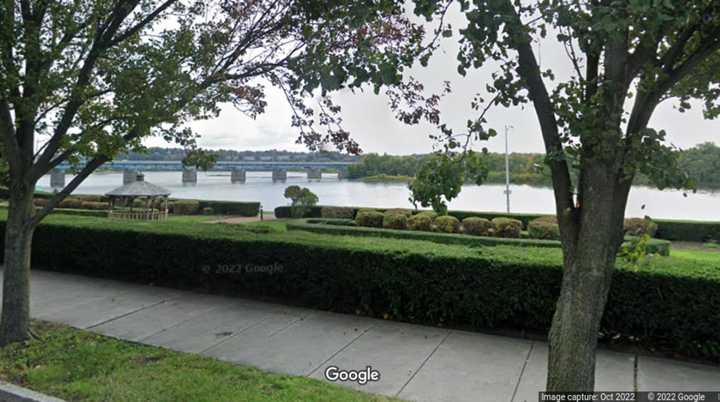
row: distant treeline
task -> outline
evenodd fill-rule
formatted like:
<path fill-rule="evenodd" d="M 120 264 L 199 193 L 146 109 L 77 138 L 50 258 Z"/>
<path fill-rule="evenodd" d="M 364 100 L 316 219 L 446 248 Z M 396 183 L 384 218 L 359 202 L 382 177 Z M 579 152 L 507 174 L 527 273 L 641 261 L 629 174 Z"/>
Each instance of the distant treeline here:
<path fill-rule="evenodd" d="M 357 161 L 361 157 L 344 154 L 337 152 L 322 151 L 318 152 L 294 152 L 279 150 L 257 151 L 241 151 L 221 149 L 208 151 L 217 156 L 217 161 L 325 161 Z M 120 155 L 115 159 L 122 160 L 147 160 L 170 161 L 180 161 L 184 159 L 187 154 L 187 150 L 180 148 L 170 148 L 152 147 L 143 152 L 132 152 Z"/>
<path fill-rule="evenodd" d="M 707 142 L 686 150 L 678 151 L 679 165 L 700 188 L 720 188 L 720 146 Z M 370 154 L 363 156 L 360 163 L 349 167 L 348 178 L 358 179 L 366 177 L 386 175 L 391 176 L 407 176 L 414 177 L 425 158 L 430 156 L 426 154 L 402 156 Z M 509 158 L 510 176 L 511 182 L 515 184 L 547 185 L 551 184 L 550 172 L 544 162 L 545 154 L 519 153 L 512 153 Z M 505 154 L 489 153 L 484 157 L 488 170 L 487 183 L 505 183 Z M 635 180 L 636 185 L 651 185 L 650 181 L 643 175 L 638 175 Z"/>

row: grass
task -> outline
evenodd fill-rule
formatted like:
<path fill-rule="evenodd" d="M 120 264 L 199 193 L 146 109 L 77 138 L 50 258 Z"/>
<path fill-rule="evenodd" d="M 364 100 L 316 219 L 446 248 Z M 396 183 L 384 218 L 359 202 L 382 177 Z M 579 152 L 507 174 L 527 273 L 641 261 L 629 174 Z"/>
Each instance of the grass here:
<path fill-rule="evenodd" d="M 127 342 L 60 325 L 34 321 L 33 326 L 39 338 L 23 343 L 16 343 L 0 349 L 0 379 L 70 401 L 176 402 L 241 401 L 245 402 L 258 401 L 390 401 L 394 399 L 359 392 L 308 378 L 267 373 L 257 369 L 235 365 L 196 355 L 171 351 L 166 349 Z"/>

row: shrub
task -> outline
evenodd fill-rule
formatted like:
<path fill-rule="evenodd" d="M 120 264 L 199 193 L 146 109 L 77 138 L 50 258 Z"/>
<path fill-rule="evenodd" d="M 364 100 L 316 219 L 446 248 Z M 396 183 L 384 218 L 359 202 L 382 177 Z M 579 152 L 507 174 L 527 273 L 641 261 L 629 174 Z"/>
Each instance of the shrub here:
<path fill-rule="evenodd" d="M 410 230 L 421 231 L 431 231 L 432 227 L 433 217 L 427 214 L 421 213 L 411 216 L 407 221 L 407 225 Z"/>
<path fill-rule="evenodd" d="M 394 319 L 424 324 L 439 324 L 481 330 L 488 328 L 508 328 L 546 331 L 550 326 L 562 280 L 561 254 L 558 250 L 485 248 L 482 253 L 460 247 L 414 248 L 405 242 L 388 241 L 382 247 L 375 242 L 333 242 L 329 236 L 308 239 L 306 235 L 243 236 L 236 231 L 224 235 L 221 225 L 208 229 L 208 225 L 179 224 L 172 233 L 162 226 L 112 223 L 99 219 L 82 217 L 62 224 L 45 222 L 36 229 L 32 259 L 36 265 L 47 269 L 176 287 L 204 288 L 208 291 L 248 296 L 273 297 L 297 304 L 340 312 L 382 316 L 387 313 Z M 657 258 L 640 270 L 621 267 L 615 271 L 600 331 L 606 337 L 636 337 L 641 345 L 669 348 L 678 353 L 720 361 L 720 333 L 716 330 L 720 317 L 720 272 L 707 263 L 671 258 Z M 237 263 L 281 267 L 271 275 L 251 270 L 239 270 L 229 275 L 205 268 Z M 494 239 L 458 235 L 360 228 L 360 230 L 465 239 L 481 241 Z M 0 239 L 4 234 L 4 222 L 0 221 Z M 331 229 L 359 229 L 318 225 Z M 504 241 L 526 241 L 517 239 L 497 239 Z"/>
<path fill-rule="evenodd" d="M 460 221 L 456 218 L 452 216 L 446 216 L 439 216 L 434 220 L 435 230 L 439 232 L 448 233 L 455 233 L 459 232 L 460 226 Z"/>
<path fill-rule="evenodd" d="M 492 222 L 494 226 L 494 235 L 498 237 L 511 238 L 520 238 L 522 230 L 522 221 L 510 218 L 494 218 Z"/>
<path fill-rule="evenodd" d="M 109 204 L 105 202 L 86 201 L 82 201 L 81 205 L 82 209 L 95 210 L 105 210 L 109 209 Z"/>
<path fill-rule="evenodd" d="M 383 225 L 384 215 L 378 211 L 370 210 L 359 210 L 356 216 L 355 221 L 358 226 L 375 227 L 382 227 Z"/>
<path fill-rule="evenodd" d="M 649 218 L 628 218 L 624 220 L 624 230 L 626 235 L 635 236 L 642 236 L 648 234 L 650 237 L 654 237 L 658 229 L 658 225 Z"/>
<path fill-rule="evenodd" d="M 210 207 L 206 207 L 202 208 L 203 215 L 214 215 L 214 209 Z"/>
<path fill-rule="evenodd" d="M 418 212 L 415 216 L 424 216 L 428 217 L 432 220 L 434 220 L 438 215 L 436 212 L 432 211 L 420 211 L 422 212 Z"/>
<path fill-rule="evenodd" d="M 528 224 L 528 233 L 530 238 L 554 240 L 560 240 L 560 235 L 559 226 L 555 216 L 548 216 L 535 219 Z"/>
<path fill-rule="evenodd" d="M 200 211 L 199 201 L 195 200 L 177 200 L 172 205 L 172 213 L 178 215 L 197 215 Z"/>
<path fill-rule="evenodd" d="M 397 229 L 402 230 L 407 229 L 407 225 L 408 217 L 403 213 L 393 212 L 389 211 L 385 212 L 383 216 L 383 220 L 382 227 L 389 229 Z"/>
<path fill-rule="evenodd" d="M 43 198 L 36 198 L 33 200 L 33 204 L 37 207 L 44 207 L 49 203 L 49 199 Z"/>
<path fill-rule="evenodd" d="M 404 215 L 405 217 L 409 217 L 412 215 L 412 211 L 413 210 L 396 208 L 397 209 L 387 209 L 384 214 L 397 214 Z"/>
<path fill-rule="evenodd" d="M 284 197 L 291 200 L 291 216 L 295 218 L 300 218 L 305 217 L 312 207 L 316 205 L 318 201 L 318 197 L 310 189 L 294 185 L 287 187 L 284 192 Z"/>
<path fill-rule="evenodd" d="M 214 214 L 223 215 L 232 215 L 254 217 L 259 214 L 260 206 L 260 202 L 248 202 L 226 201 L 208 201 L 202 200 L 198 202 L 201 209 L 210 208 L 212 209 Z"/>
<path fill-rule="evenodd" d="M 58 207 L 62 208 L 77 209 L 82 209 L 82 202 L 80 199 L 68 197 L 59 203 Z"/>
<path fill-rule="evenodd" d="M 355 209 L 351 207 L 329 207 L 325 206 L 321 207 L 321 211 L 320 215 L 322 218 L 339 219 L 353 219 L 355 214 Z"/>
<path fill-rule="evenodd" d="M 462 225 L 464 233 L 472 235 L 481 236 L 491 236 L 493 231 L 493 225 L 488 219 L 476 217 L 469 217 L 462 220 Z"/>
<path fill-rule="evenodd" d="M 658 225 L 658 229 L 656 233 L 656 237 L 664 239 L 700 242 L 704 242 L 712 240 L 720 241 L 720 222 L 716 221 L 696 221 L 674 220 L 664 219 L 655 221 Z"/>

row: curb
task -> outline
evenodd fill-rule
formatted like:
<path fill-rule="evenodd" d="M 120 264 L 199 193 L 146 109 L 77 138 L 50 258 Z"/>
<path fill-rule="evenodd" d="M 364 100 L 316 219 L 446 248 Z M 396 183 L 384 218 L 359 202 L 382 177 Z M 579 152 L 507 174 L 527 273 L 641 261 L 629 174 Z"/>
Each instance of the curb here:
<path fill-rule="evenodd" d="M 66 402 L 63 400 L 49 396 L 12 384 L 0 381 L 0 401 L 5 402 Z"/>

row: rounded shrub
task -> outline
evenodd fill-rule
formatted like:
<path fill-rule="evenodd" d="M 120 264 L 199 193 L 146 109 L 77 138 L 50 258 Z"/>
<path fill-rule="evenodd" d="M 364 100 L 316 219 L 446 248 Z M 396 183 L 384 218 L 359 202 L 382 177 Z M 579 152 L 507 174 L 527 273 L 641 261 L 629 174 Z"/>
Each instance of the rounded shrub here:
<path fill-rule="evenodd" d="M 646 234 L 650 236 L 650 237 L 654 237 L 658 229 L 658 225 L 649 218 L 628 218 L 624 220 L 624 231 L 626 235 L 635 236 L 642 236 Z"/>
<path fill-rule="evenodd" d="M 202 210 L 203 215 L 214 215 L 214 209 L 211 207 L 204 207 Z"/>
<path fill-rule="evenodd" d="M 494 228 L 494 235 L 498 237 L 511 238 L 520 238 L 522 230 L 522 221 L 510 218 L 505 218 L 499 217 L 492 220 Z"/>
<path fill-rule="evenodd" d="M 433 217 L 422 213 L 411 216 L 407 221 L 407 226 L 410 230 L 421 231 L 431 231 L 432 227 Z"/>
<path fill-rule="evenodd" d="M 383 222 L 382 224 L 383 228 L 404 230 L 408 228 L 407 227 L 408 216 L 402 213 L 387 211 L 383 216 Z"/>
<path fill-rule="evenodd" d="M 382 227 L 383 225 L 384 215 L 378 211 L 372 210 L 363 209 L 358 212 L 355 218 L 355 222 L 358 226 L 373 227 Z"/>
<path fill-rule="evenodd" d="M 432 211 L 420 211 L 422 212 L 418 212 L 415 216 L 424 216 L 428 217 L 432 220 L 434 220 L 438 215 L 436 212 Z"/>
<path fill-rule="evenodd" d="M 412 210 L 406 209 L 397 208 L 393 209 L 387 209 L 384 214 L 398 214 L 403 215 L 406 217 L 410 217 L 412 214 Z"/>
<path fill-rule="evenodd" d="M 199 207 L 199 201 L 193 200 L 177 200 L 172 205 L 172 210 L 173 214 L 180 215 L 195 215 L 200 212 Z"/>
<path fill-rule="evenodd" d="M 39 207 L 44 207 L 49 203 L 49 199 L 39 198 L 35 198 L 33 201 L 34 206 Z"/>
<path fill-rule="evenodd" d="M 327 207 L 323 206 L 325 207 L 321 207 L 320 214 L 321 218 L 338 219 L 353 219 L 355 212 L 355 208 L 349 207 Z"/>
<path fill-rule="evenodd" d="M 494 226 L 488 219 L 477 217 L 468 217 L 462 220 L 462 225 L 464 233 L 472 235 L 481 236 L 492 236 Z"/>
<path fill-rule="evenodd" d="M 460 221 L 456 218 L 452 216 L 444 215 L 446 216 L 439 216 L 434 220 L 435 230 L 439 232 L 448 233 L 455 233 L 459 232 L 460 226 Z"/>
<path fill-rule="evenodd" d="M 528 234 L 530 238 L 539 239 L 556 240 L 560 240 L 560 232 L 556 217 L 554 216 L 545 216 L 536 219 L 528 223 Z"/>

